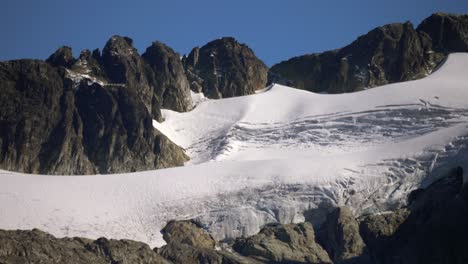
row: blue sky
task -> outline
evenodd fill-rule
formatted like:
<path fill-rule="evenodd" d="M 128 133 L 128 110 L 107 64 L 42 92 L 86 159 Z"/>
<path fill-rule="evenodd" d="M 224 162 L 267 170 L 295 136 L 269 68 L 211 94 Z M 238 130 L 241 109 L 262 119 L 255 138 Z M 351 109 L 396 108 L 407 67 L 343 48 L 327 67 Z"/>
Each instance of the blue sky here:
<path fill-rule="evenodd" d="M 152 0 L 114 1 L 100 0 L 2 0 L 2 7 L 0 11 L 0 60 L 24 58 L 34 58 L 45 59 L 59 47 L 63 45 L 71 46 L 77 56 L 82 49 L 102 48 L 109 37 L 116 34 L 128 36 L 134 39 L 134 44 L 141 54 L 155 39 L 164 42 L 181 54 L 188 53 L 193 47 L 202 45 L 214 39 L 224 36 L 232 36 L 251 47 L 261 59 L 270 65 L 294 56 L 342 47 L 373 28 L 387 23 L 411 21 L 416 26 L 424 18 L 435 12 L 468 13 L 468 1 L 464 0 L 240 0 L 233 1 L 221 0 L 170 0 L 166 1 Z"/>

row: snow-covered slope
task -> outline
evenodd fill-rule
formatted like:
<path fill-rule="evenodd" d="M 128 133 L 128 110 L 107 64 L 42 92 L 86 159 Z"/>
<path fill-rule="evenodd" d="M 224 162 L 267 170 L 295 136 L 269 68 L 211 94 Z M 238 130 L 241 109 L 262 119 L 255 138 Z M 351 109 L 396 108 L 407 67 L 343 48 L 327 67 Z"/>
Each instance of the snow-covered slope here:
<path fill-rule="evenodd" d="M 351 94 L 321 95 L 277 85 L 255 95 L 218 100 L 201 101 L 193 111 L 186 113 L 164 111 L 165 122 L 153 124 L 175 142 L 185 148 L 192 159 L 185 167 L 127 174 L 67 177 L 23 175 L 3 171 L 0 177 L 0 229 L 40 228 L 59 236 L 73 236 L 125 238 L 143 241 L 155 246 L 163 244 L 159 230 L 171 219 L 197 218 L 218 239 L 253 234 L 262 225 L 271 221 L 294 222 L 306 219 L 319 223 L 329 207 L 337 205 L 349 205 L 358 213 L 385 210 L 404 204 L 407 193 L 421 184 L 426 184 L 449 168 L 461 164 L 468 155 L 466 148 L 468 139 L 468 54 L 452 54 L 442 68 L 425 79 L 385 86 Z M 422 180 L 428 172 L 430 177 Z"/>

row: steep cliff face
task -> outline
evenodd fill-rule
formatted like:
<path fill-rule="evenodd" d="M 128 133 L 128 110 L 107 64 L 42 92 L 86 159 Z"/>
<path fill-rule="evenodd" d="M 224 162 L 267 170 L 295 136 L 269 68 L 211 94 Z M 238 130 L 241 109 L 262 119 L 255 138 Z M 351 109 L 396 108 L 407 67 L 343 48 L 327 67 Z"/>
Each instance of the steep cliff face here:
<path fill-rule="evenodd" d="M 435 14 L 422 22 L 416 30 L 410 22 L 391 24 L 376 28 L 347 46 L 337 50 L 297 57 L 273 66 L 269 73 L 269 82 L 284 83 L 298 88 L 316 92 L 336 93 L 351 92 L 391 83 L 411 80 L 423 77 L 432 72 L 445 57 L 446 53 L 468 51 L 467 41 L 468 23 L 467 16 L 463 16 L 440 14 Z"/>
<path fill-rule="evenodd" d="M 78 59 L 74 58 L 70 47 L 61 47 L 44 62 L 36 60 L 9 61 L 0 63 L 0 126 L 0 168 L 29 173 L 52 174 L 86 174 L 128 172 L 180 166 L 188 159 L 183 150 L 152 127 L 152 119 L 163 120 L 160 111 L 161 107 L 183 112 L 192 108 L 189 86 L 180 58 L 172 49 L 159 42 L 149 47 L 144 60 L 132 45 L 133 41 L 128 37 L 114 36 L 106 43 L 102 55 L 98 49 L 93 51 L 83 50 Z"/>
<path fill-rule="evenodd" d="M 76 60 L 73 56 L 72 50 L 71 48 L 67 46 L 62 46 L 64 47 L 61 47 L 50 56 L 46 61 L 52 65 L 58 67 L 58 66 L 62 66 L 68 68 L 69 68 L 74 64 Z"/>
<path fill-rule="evenodd" d="M 151 116 L 142 102 L 137 89 L 132 89 L 126 86 L 102 84 L 91 77 L 86 78 L 81 75 L 70 75 L 71 71 L 62 67 L 56 68 L 42 61 L 23 60 L 0 63 L 0 128 L 0 165 L 2 169 L 31 173 L 50 174 L 85 174 L 127 172 L 179 166 L 188 159 L 181 148 L 172 143 L 163 135 L 153 128 Z M 91 60 L 85 54 L 71 67 L 76 69 L 78 63 Z"/>
<path fill-rule="evenodd" d="M 2 110 L 0 122 L 2 126 L 0 137 L 1 147 L 0 160 L 1 168 L 22 172 L 52 174 L 88 174 L 138 171 L 182 165 L 188 158 L 181 149 L 152 127 L 152 118 L 162 122 L 161 108 L 184 112 L 192 109 L 190 87 L 180 55 L 162 43 L 154 42 L 141 57 L 129 37 L 113 36 L 107 42 L 102 53 L 97 49 L 93 51 L 83 50 L 78 59 L 74 58 L 70 47 L 61 47 L 44 62 L 28 60 L 1 63 L 0 80 Z M 220 82 L 211 82 L 213 76 L 200 75 L 215 87 L 212 94 L 224 94 L 216 98 L 254 93 L 255 89 L 263 88 L 266 81 L 266 66 L 258 60 L 248 47 L 230 38 L 213 42 L 202 49 L 201 63 L 193 63 L 194 71 L 199 74 L 204 66 L 214 71 L 219 70 L 216 76 L 221 78 Z M 216 54 L 215 61 L 208 62 L 211 54 Z"/>
<path fill-rule="evenodd" d="M 191 110 L 192 106 L 192 102 L 190 92 L 190 86 L 185 74 L 184 68 L 179 55 L 168 46 L 160 42 L 154 42 L 151 46 L 147 48 L 145 53 L 142 56 L 150 67 L 153 73 L 151 76 L 151 82 L 155 92 L 155 96 L 157 97 L 163 108 L 169 109 L 180 112 Z"/>
<path fill-rule="evenodd" d="M 211 42 L 200 48 L 194 48 L 188 57 L 184 58 L 185 69 L 193 91 L 202 92 L 209 98 L 222 98 L 252 94 L 257 90 L 266 87 L 268 67 L 256 57 L 253 51 L 247 45 L 238 43 L 234 38 L 225 37 Z"/>
<path fill-rule="evenodd" d="M 103 50 L 102 59 L 102 65 L 105 72 L 110 83 L 124 85 L 131 89 L 138 91 L 138 94 L 141 100 L 152 115 L 154 119 L 162 120 L 161 114 L 160 112 L 161 104 L 155 95 L 154 87 L 152 87 L 148 78 L 151 74 L 151 70 L 147 64 L 143 60 L 133 46 L 133 40 L 127 37 L 113 36 L 106 44 Z"/>
<path fill-rule="evenodd" d="M 1 168 L 10 170 L 35 173 L 44 172 L 71 173 L 69 165 L 73 163 L 74 167 L 73 171 L 86 174 L 95 172 L 90 162 L 84 154 L 82 145 L 80 141 L 73 141 L 82 128 L 78 123 L 74 123 L 78 118 L 78 114 L 73 105 L 74 96 L 69 84 L 63 79 L 59 70 L 42 61 L 22 60 L 0 63 L 0 95 L 1 109 L 0 113 L 1 133 L 0 139 L 1 145 L 0 160 Z"/>
<path fill-rule="evenodd" d="M 442 13 L 436 13 L 426 19 L 418 26 L 417 30 L 421 32 L 425 32 L 431 39 L 433 49 L 436 51 L 448 53 L 449 52 L 464 52 L 468 51 L 468 15 L 450 15 Z"/>

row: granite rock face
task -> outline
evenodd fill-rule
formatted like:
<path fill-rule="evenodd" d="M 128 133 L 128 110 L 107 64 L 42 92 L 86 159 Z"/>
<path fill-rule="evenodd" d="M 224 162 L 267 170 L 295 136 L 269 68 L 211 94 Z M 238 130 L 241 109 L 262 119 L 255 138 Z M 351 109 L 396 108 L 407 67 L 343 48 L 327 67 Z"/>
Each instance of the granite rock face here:
<path fill-rule="evenodd" d="M 73 56 L 72 50 L 71 47 L 66 46 L 62 46 L 64 47 L 61 47 L 50 56 L 46 61 L 52 65 L 58 67 L 58 66 L 62 66 L 68 68 L 69 68 L 74 64 L 76 59 Z"/>
<path fill-rule="evenodd" d="M 315 92 L 334 93 L 352 92 L 387 84 L 421 78 L 432 72 L 443 60 L 448 52 L 468 52 L 467 40 L 468 24 L 467 16 L 462 16 L 442 14 L 435 14 L 422 22 L 416 30 L 410 22 L 391 24 L 379 27 L 362 36 L 346 47 L 339 49 L 322 53 L 299 56 L 272 66 L 269 73 L 269 82 L 280 83 Z"/>
<path fill-rule="evenodd" d="M 234 244 L 233 249 L 242 255 L 247 256 L 262 262 L 269 263 L 332 263 L 326 251 L 316 242 L 314 230 L 311 224 L 307 222 L 306 223 L 282 225 L 276 224 L 266 225 L 259 233 L 251 237 L 238 239 Z"/>
<path fill-rule="evenodd" d="M 185 112 L 192 109 L 192 102 L 190 92 L 190 86 L 185 73 L 179 54 L 166 45 L 160 42 L 154 42 L 151 46 L 147 48 L 145 53 L 142 56 L 149 66 L 154 74 L 151 77 L 152 86 L 155 87 L 155 96 L 157 97 L 163 108 L 165 108 L 180 112 Z"/>
<path fill-rule="evenodd" d="M 203 92 L 207 97 L 216 99 L 253 94 L 256 90 L 266 88 L 268 67 L 262 61 L 257 58 L 252 50 L 247 45 L 238 43 L 234 38 L 226 37 L 211 42 L 200 48 L 194 48 L 188 56 L 183 59 L 188 80 L 190 81 L 191 89 L 196 92 Z"/>
<path fill-rule="evenodd" d="M 227 251 L 215 249 L 216 242 L 210 235 L 194 222 L 189 220 L 187 221 L 170 221 L 162 231 L 164 240 L 168 243 L 161 248 L 156 250 L 159 254 L 175 263 L 197 263 L 226 264 L 230 263 L 234 264 L 239 263 L 256 263 L 256 261 L 243 257 Z"/>
<path fill-rule="evenodd" d="M 466 224 L 468 220 L 468 210 L 467 189 L 463 182 L 463 169 L 454 170 L 451 174 L 435 182 L 421 192 L 414 199 L 409 208 L 409 213 L 399 210 L 385 216 L 385 220 L 380 217 L 372 217 L 365 219 L 361 225 L 364 240 L 370 248 L 372 253 L 373 263 L 430 263 L 468 263 L 468 254 L 465 248 L 468 244 L 468 228 Z"/>
<path fill-rule="evenodd" d="M 359 223 L 358 221 L 349 209 L 345 207 L 339 207 L 329 214 L 321 231 L 318 232 L 319 239 L 332 260 L 336 263 L 347 263 L 349 264 L 354 263 L 359 264 L 370 263 L 367 254 L 366 245 L 362 239 L 360 234 Z"/>
<path fill-rule="evenodd" d="M 141 57 L 133 46 L 133 41 L 128 37 L 113 36 L 106 44 L 102 53 L 97 49 L 93 51 L 83 50 L 77 60 L 73 57 L 71 47 L 61 47 L 44 62 L 37 60 L 23 60 L 0 62 L 0 126 L 0 168 L 19 172 L 49 174 L 85 174 L 129 172 L 179 166 L 189 159 L 183 150 L 152 127 L 152 119 L 162 121 L 161 107 L 179 111 L 189 111 L 192 107 L 189 87 L 179 55 L 163 44 L 158 42 L 147 49 L 147 61 Z"/>
<path fill-rule="evenodd" d="M 68 70 L 62 67 L 56 68 L 45 62 L 30 60 L 0 62 L 0 147 L 0 167 L 4 169 L 29 173 L 52 174 L 86 174 L 127 172 L 154 169 L 181 165 L 188 159 L 181 148 L 172 143 L 163 135 L 153 128 L 151 116 L 141 101 L 137 90 L 129 89 L 125 86 L 113 85 L 102 86 L 98 83 L 85 79 L 75 82 L 67 78 Z"/>
<path fill-rule="evenodd" d="M 58 239 L 47 233 L 35 229 L 31 231 L 6 231 L 0 230 L 0 263 L 9 264 L 40 263 L 61 263 L 86 264 L 90 263 L 103 264 L 113 263 L 130 264 L 136 263 L 145 264 L 166 264 L 170 263 L 152 250 L 149 246 L 143 243 L 127 240 L 110 240 L 103 238 L 94 241 L 89 239 L 81 238 L 68 238 Z"/>
<path fill-rule="evenodd" d="M 70 67 L 73 72 L 95 78 L 104 82 L 108 81 L 107 80 L 106 74 L 101 64 L 102 60 L 100 51 L 97 49 L 92 52 L 86 49 L 81 52 L 79 57 L 77 61 Z"/>
<path fill-rule="evenodd" d="M 102 62 L 104 70 L 110 83 L 124 85 L 130 89 L 137 90 L 139 97 L 153 117 L 155 119 L 162 120 L 160 111 L 161 107 L 161 103 L 154 94 L 154 90 L 150 83 L 148 76 L 151 76 L 151 70 L 138 53 L 138 52 L 133 46 L 133 40 L 127 37 L 114 36 L 109 39 L 104 48 L 102 55 Z"/>
<path fill-rule="evenodd" d="M 424 32 L 431 38 L 433 50 L 446 53 L 453 52 L 468 52 L 468 15 L 452 15 L 441 13 L 436 13 L 426 19 L 418 26 L 417 31 Z"/>

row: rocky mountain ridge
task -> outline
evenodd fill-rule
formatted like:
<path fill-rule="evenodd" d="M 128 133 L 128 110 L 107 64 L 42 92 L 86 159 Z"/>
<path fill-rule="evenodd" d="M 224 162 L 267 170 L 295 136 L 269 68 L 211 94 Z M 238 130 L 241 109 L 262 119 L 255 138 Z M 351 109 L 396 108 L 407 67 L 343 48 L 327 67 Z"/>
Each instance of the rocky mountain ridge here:
<path fill-rule="evenodd" d="M 390 24 L 373 29 L 350 44 L 340 49 L 314 54 L 310 54 L 296 57 L 272 66 L 269 72 L 269 82 L 279 83 L 310 91 L 324 93 L 337 93 L 352 92 L 392 83 L 406 81 L 421 78 L 431 73 L 446 57 L 447 53 L 460 52 L 468 52 L 468 15 L 456 15 L 437 13 L 427 18 L 416 28 L 409 22 Z"/>
<path fill-rule="evenodd" d="M 193 108 L 191 86 L 185 73 L 184 65 L 177 53 L 161 42 L 155 42 L 140 56 L 133 46 L 133 40 L 127 37 L 114 36 L 109 39 L 101 53 L 99 49 L 93 51 L 83 50 L 78 58 L 74 58 L 70 47 L 61 47 L 45 61 L 35 60 L 21 60 L 0 62 L 0 110 L 0 169 L 29 173 L 65 175 L 130 172 L 180 166 L 188 159 L 183 150 L 158 131 L 152 127 L 152 120 L 162 121 L 161 108 L 182 112 L 189 111 Z M 234 64 L 220 75 L 230 96 L 238 96 L 252 93 L 266 84 L 266 67 L 253 69 L 250 63 L 264 66 L 248 47 L 230 38 L 228 42 L 216 45 L 230 56 L 223 61 L 245 62 Z M 229 75 L 231 71 L 247 72 L 251 75 Z M 218 88 L 203 86 L 205 91 Z M 254 83 L 258 76 L 263 76 L 260 82 Z M 236 90 L 229 89 L 235 86 L 242 87 Z"/>
<path fill-rule="evenodd" d="M 268 67 L 260 60 L 255 55 L 251 49 L 244 44 L 239 43 L 233 38 L 227 37 L 212 41 L 200 48 L 194 48 L 188 56 L 183 58 L 183 62 L 186 70 L 187 76 L 191 83 L 192 90 L 198 92 L 203 92 L 207 97 L 216 99 L 244 95 L 254 94 L 256 90 L 266 88 Z"/>

